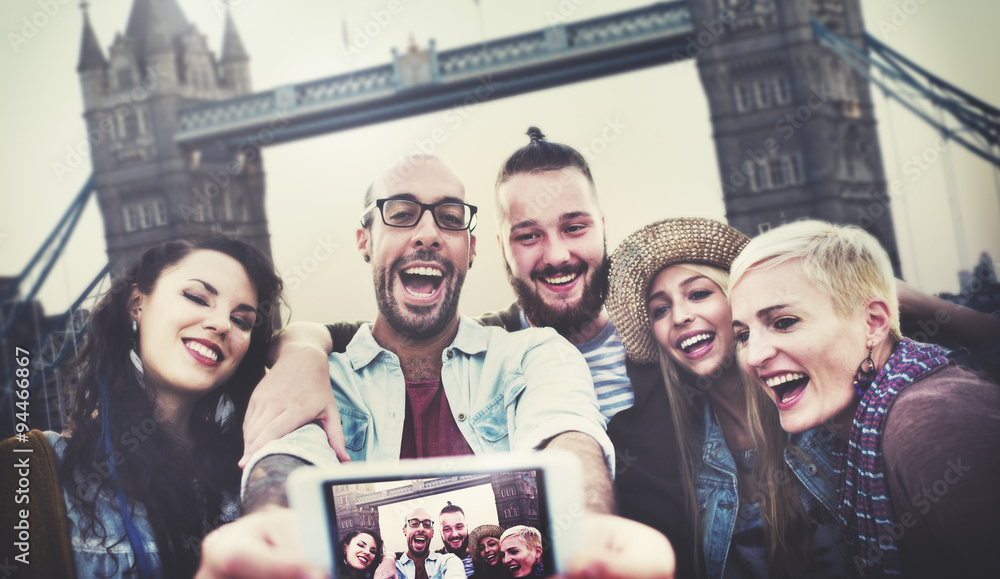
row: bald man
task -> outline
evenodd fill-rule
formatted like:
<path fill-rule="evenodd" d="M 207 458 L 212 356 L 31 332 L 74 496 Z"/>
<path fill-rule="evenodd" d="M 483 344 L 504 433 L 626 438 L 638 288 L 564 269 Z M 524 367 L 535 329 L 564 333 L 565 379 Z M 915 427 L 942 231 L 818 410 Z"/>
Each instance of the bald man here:
<path fill-rule="evenodd" d="M 434 522 L 426 510 L 419 508 L 410 512 L 403 521 L 403 533 L 407 541 L 407 551 L 395 562 L 399 578 L 412 579 L 465 579 L 466 575 L 462 562 L 456 555 L 435 552 L 430 549 L 430 544 L 434 536 Z"/>

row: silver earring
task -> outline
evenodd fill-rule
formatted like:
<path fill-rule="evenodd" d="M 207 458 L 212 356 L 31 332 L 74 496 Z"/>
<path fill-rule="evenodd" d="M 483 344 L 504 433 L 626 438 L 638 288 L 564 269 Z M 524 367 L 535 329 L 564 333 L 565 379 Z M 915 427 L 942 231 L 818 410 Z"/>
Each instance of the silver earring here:
<path fill-rule="evenodd" d="M 129 356 L 137 375 L 140 386 L 145 390 L 145 385 L 142 380 L 144 374 L 144 370 L 142 362 L 137 352 L 138 346 L 138 324 L 136 320 L 132 320 L 132 347 L 129 352 Z"/>
<path fill-rule="evenodd" d="M 229 395 L 224 393 L 220 398 L 215 413 L 215 421 L 222 432 L 226 432 L 229 427 L 230 420 L 235 409 L 235 406 Z"/>

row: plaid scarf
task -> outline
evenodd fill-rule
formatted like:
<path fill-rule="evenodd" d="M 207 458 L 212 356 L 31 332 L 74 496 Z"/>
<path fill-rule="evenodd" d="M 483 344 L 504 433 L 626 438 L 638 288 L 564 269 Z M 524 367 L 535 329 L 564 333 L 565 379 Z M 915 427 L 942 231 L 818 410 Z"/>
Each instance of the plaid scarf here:
<path fill-rule="evenodd" d="M 936 368 L 949 362 L 946 356 L 947 351 L 938 346 L 922 344 L 904 337 L 864 395 L 855 414 L 849 442 L 840 444 L 836 459 L 839 496 L 838 518 L 845 532 L 851 561 L 863 577 L 868 572 L 873 576 L 900 575 L 898 552 L 895 540 L 887 531 L 892 525 L 892 508 L 885 479 L 885 462 L 881 446 L 881 437 L 889 409 L 899 392 L 922 376 Z"/>

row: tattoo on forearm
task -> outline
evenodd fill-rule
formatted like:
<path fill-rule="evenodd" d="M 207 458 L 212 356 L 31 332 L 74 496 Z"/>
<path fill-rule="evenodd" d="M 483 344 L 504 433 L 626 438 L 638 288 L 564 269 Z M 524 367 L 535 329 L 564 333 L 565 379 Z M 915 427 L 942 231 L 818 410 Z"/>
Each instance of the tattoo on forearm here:
<path fill-rule="evenodd" d="M 249 514 L 269 505 L 288 506 L 288 500 L 285 486 L 285 482 L 292 471 L 302 466 L 306 466 L 310 463 L 294 456 L 281 454 L 268 456 L 258 462 L 252 470 L 248 479 L 246 494 L 243 500 L 244 513 Z"/>

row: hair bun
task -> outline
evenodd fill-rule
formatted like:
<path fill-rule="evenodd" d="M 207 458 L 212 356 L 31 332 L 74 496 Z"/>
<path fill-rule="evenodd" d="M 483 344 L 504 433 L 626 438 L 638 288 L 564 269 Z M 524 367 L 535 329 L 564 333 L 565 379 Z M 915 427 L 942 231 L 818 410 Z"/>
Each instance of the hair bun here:
<path fill-rule="evenodd" d="M 526 135 L 528 135 L 532 142 L 545 141 L 546 138 L 539 128 L 532 126 L 527 129 Z"/>

